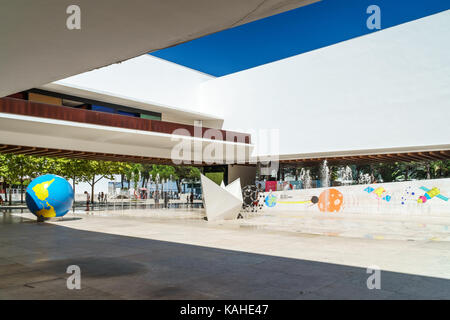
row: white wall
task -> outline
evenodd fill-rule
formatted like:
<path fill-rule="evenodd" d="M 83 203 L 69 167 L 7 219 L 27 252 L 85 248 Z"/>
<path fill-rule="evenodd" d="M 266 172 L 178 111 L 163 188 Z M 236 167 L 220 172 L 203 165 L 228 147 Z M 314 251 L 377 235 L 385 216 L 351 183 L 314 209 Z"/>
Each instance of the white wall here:
<path fill-rule="evenodd" d="M 75 192 L 77 196 L 77 201 L 80 200 L 85 200 L 84 191 L 87 191 L 90 195 L 91 193 L 91 187 L 88 183 L 84 182 L 80 182 L 76 185 L 75 190 Z M 114 180 L 111 180 L 103 178 L 98 182 L 95 185 L 94 191 L 95 197 L 96 197 L 98 193 L 103 192 L 107 195 L 109 191 L 108 188 L 108 183 Z M 120 181 L 120 176 L 116 176 L 116 180 L 114 181 Z M 72 179 L 68 180 L 71 185 L 72 185 Z M 97 198 L 94 199 L 97 200 Z M 97 179 L 99 178 L 98 176 Z"/>
<path fill-rule="evenodd" d="M 214 79 L 214 77 L 146 54 L 145 55 L 119 63 L 54 82 L 56 84 L 104 93 L 140 101 L 145 101 L 170 107 L 171 106 L 177 109 L 184 109 L 195 112 L 199 109 L 197 99 L 197 91 L 200 83 L 209 80 Z"/>
<path fill-rule="evenodd" d="M 450 117 L 450 10 L 441 13 L 314 51 L 202 83 L 200 96 L 203 110 L 212 109 L 225 120 L 224 129 L 235 129 L 247 131 L 272 128 L 280 130 L 280 153 L 284 154 L 430 145 L 450 143 L 449 121 Z"/>
<path fill-rule="evenodd" d="M 339 216 L 339 213 L 354 213 L 364 215 L 383 214 L 390 215 L 413 215 L 450 216 L 450 200 L 447 199 L 450 195 L 450 179 L 436 179 L 430 180 L 385 183 L 365 185 L 359 185 L 325 188 L 308 189 L 287 191 L 277 191 L 272 193 L 276 198 L 276 204 L 272 207 L 264 206 L 264 211 L 268 212 L 272 211 L 321 212 Z M 419 204 L 418 200 L 420 196 L 424 196 L 426 192 L 422 187 L 427 189 L 438 188 L 442 197 L 435 196 Z M 317 204 L 307 203 L 314 196 L 320 199 Z M 341 197 L 330 197 L 332 193 L 340 194 Z M 331 207 L 326 202 L 333 200 Z M 373 191 L 367 189 L 367 187 L 372 187 Z M 379 187 L 379 194 L 375 192 Z M 329 210 L 330 209 L 337 209 L 337 211 Z M 264 196 L 270 195 L 265 193 Z"/>

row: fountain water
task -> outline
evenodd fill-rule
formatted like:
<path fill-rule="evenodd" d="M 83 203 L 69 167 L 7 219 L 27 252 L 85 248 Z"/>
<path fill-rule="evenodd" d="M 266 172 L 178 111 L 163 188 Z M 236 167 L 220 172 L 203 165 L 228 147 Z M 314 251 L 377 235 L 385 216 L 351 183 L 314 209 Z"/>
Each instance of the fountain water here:
<path fill-rule="evenodd" d="M 300 172 L 300 179 L 302 182 L 302 186 L 304 189 L 308 189 L 312 187 L 311 182 L 310 170 L 309 169 L 305 170 L 303 167 Z"/>
<path fill-rule="evenodd" d="M 173 176 L 171 173 L 170 176 L 167 182 L 168 186 L 167 192 L 168 191 L 172 191 L 173 183 Z"/>
<path fill-rule="evenodd" d="M 156 174 L 155 183 L 155 191 L 158 192 L 159 188 L 160 177 L 159 173 Z"/>
<path fill-rule="evenodd" d="M 361 171 L 359 174 L 358 180 L 358 184 L 370 184 L 371 182 L 371 178 L 369 174 L 367 173 L 363 174 Z"/>
<path fill-rule="evenodd" d="M 351 185 L 353 182 L 353 176 L 352 169 L 348 166 L 344 166 L 346 167 L 341 167 L 338 172 L 338 179 L 341 183 L 343 185 Z"/>
<path fill-rule="evenodd" d="M 328 167 L 327 160 L 324 160 L 321 166 L 320 174 L 321 178 L 321 187 L 329 187 L 330 185 L 330 171 Z"/>

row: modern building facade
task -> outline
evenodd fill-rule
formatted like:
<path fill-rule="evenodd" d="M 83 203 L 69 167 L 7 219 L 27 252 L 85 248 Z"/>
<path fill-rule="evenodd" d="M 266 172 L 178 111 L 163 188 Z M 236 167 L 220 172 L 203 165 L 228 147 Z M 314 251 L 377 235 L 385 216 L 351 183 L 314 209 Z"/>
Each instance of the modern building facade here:
<path fill-rule="evenodd" d="M 0 151 L 114 160 L 161 163 L 170 163 L 174 160 L 199 165 L 230 165 L 229 180 L 240 176 L 244 186 L 254 174 L 256 163 L 266 159 L 278 161 L 284 164 L 309 164 L 327 160 L 332 163 L 449 159 L 450 155 L 450 131 L 447 126 L 450 115 L 450 66 L 448 34 L 450 30 L 450 10 L 327 47 L 222 77 L 214 77 L 146 54 L 129 60 L 15 93 L 0 99 Z M 177 150 L 181 146 L 190 146 L 182 154 Z"/>

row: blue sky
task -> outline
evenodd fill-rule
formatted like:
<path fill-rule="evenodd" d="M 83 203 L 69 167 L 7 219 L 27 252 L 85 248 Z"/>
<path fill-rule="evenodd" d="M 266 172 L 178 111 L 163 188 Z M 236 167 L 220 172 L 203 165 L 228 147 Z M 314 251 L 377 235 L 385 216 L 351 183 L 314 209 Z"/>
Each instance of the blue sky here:
<path fill-rule="evenodd" d="M 250 68 L 306 52 L 377 31 L 369 30 L 366 26 L 366 21 L 369 16 L 366 12 L 368 5 L 378 5 L 381 10 L 381 30 L 400 24 L 450 9 L 450 0 L 322 0 L 320 2 L 210 35 L 173 47 L 150 53 L 155 56 L 215 76 L 221 76 Z"/>

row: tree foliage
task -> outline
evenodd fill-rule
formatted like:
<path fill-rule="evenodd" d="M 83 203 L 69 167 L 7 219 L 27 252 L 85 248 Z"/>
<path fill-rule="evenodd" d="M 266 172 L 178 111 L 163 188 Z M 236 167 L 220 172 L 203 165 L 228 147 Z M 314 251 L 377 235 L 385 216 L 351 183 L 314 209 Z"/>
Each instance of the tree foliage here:
<path fill-rule="evenodd" d="M 393 182 L 413 180 L 434 179 L 450 177 L 450 160 L 441 160 L 437 161 L 411 162 L 395 162 L 371 164 L 349 165 L 352 171 L 353 178 L 356 182 L 359 176 L 367 174 L 372 177 L 372 181 L 381 182 Z M 320 179 L 320 166 L 309 167 L 312 180 Z M 338 180 L 338 166 L 332 166 L 330 169 L 330 176 L 332 181 Z M 299 171 L 301 168 L 297 168 Z"/>
<path fill-rule="evenodd" d="M 133 163 L 57 158 L 7 154 L 0 154 L 0 179 L 6 191 L 6 186 L 18 186 L 23 190 L 31 180 L 38 176 L 49 173 L 56 174 L 73 181 L 73 189 L 80 182 L 87 182 L 91 187 L 91 199 L 94 200 L 95 185 L 102 179 L 113 179 L 114 175 L 120 175 L 123 181 L 127 181 L 137 189 L 141 183 L 143 188 L 151 180 L 155 182 L 158 176 L 160 181 L 170 179 L 177 182 L 178 188 L 181 192 L 181 183 L 197 181 L 200 177 L 200 169 L 196 167 L 147 164 L 137 164 Z M 450 177 L 450 160 L 438 160 L 440 161 L 383 163 L 367 165 L 351 165 L 354 180 L 361 174 L 368 174 L 373 177 L 373 181 L 386 182 L 427 179 L 433 179 Z M 318 166 L 309 168 L 312 179 L 320 179 L 320 168 Z M 334 166 L 329 169 L 332 180 L 337 180 L 338 166 Z M 297 176 L 301 168 L 297 168 L 291 172 Z M 5 199 L 11 200 L 11 195 L 7 195 L 5 190 Z"/>

